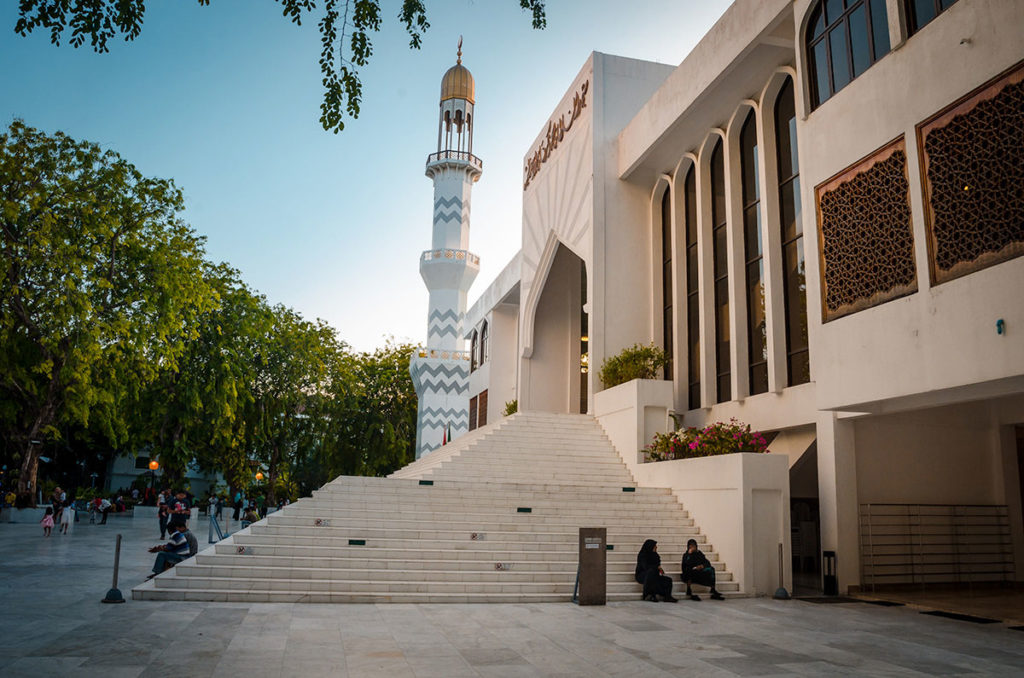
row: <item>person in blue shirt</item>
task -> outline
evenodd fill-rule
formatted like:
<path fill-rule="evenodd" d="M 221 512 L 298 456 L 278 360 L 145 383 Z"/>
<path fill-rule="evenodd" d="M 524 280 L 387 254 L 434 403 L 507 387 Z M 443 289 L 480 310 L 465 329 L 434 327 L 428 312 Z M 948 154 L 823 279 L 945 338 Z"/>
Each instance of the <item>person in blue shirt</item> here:
<path fill-rule="evenodd" d="M 149 551 L 157 554 L 153 569 L 147 580 L 152 578 L 163 572 L 168 568 L 184 560 L 191 555 L 191 549 L 187 525 L 183 521 L 175 524 L 175 530 L 172 534 L 170 540 L 165 544 L 152 547 Z"/>

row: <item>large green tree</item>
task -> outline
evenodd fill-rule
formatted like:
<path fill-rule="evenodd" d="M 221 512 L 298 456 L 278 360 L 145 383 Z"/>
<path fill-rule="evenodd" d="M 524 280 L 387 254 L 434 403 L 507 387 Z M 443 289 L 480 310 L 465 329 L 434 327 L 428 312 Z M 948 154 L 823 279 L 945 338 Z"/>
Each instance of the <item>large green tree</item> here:
<path fill-rule="evenodd" d="M 48 135 L 15 120 L 0 137 L 0 347 L 0 416 L 22 449 L 18 488 L 23 492 L 34 488 L 43 442 L 59 437 L 62 424 L 77 423 L 99 430 L 113 443 L 127 439 L 126 409 L 139 396 L 139 390 L 165 370 L 174 370 L 194 335 L 195 319 L 211 305 L 210 289 L 203 275 L 204 259 L 203 242 L 177 215 L 183 208 L 182 192 L 169 180 L 147 178 L 117 154 L 59 133 Z"/>
<path fill-rule="evenodd" d="M 247 416 L 253 401 L 253 387 L 257 378 L 257 354 L 265 337 L 273 333 L 273 313 L 266 300 L 245 285 L 235 270 L 224 264 L 207 264 L 204 276 L 213 296 L 213 304 L 198 317 L 177 368 L 164 370 L 142 391 L 133 419 L 133 441 L 137 449 L 147 448 L 161 462 L 166 480 L 173 484 L 180 480 L 193 460 L 205 469 L 222 472 L 233 486 L 245 482 L 248 469 L 246 448 L 252 428 Z"/>
<path fill-rule="evenodd" d="M 414 459 L 416 426 L 417 398 L 409 372 L 409 359 L 415 347 L 389 340 L 385 346 L 374 351 L 350 355 L 338 368 L 345 371 L 346 377 L 332 380 L 330 397 L 323 402 L 324 411 L 317 420 L 323 428 L 317 448 L 326 480 L 341 475 L 382 476 L 400 468 Z"/>
<path fill-rule="evenodd" d="M 267 333 L 258 338 L 255 353 L 251 408 L 248 417 L 250 424 L 248 445 L 254 457 L 267 471 L 267 501 L 272 504 L 276 498 L 277 486 L 282 470 L 291 468 L 298 456 L 310 443 L 311 416 L 318 416 L 314 405 L 328 394 L 331 384 L 331 372 L 329 368 L 337 353 L 344 350 L 333 329 L 322 321 L 307 322 L 293 310 L 282 306 L 272 308 L 272 322 Z"/>
<path fill-rule="evenodd" d="M 321 42 L 320 66 L 323 88 L 320 121 L 324 129 L 336 133 L 344 129 L 344 116 L 358 117 L 362 96 L 362 85 L 358 70 L 368 64 L 373 53 L 372 34 L 380 30 L 383 18 L 380 0 L 324 0 L 318 9 L 316 0 L 276 0 L 282 7 L 282 14 L 295 24 L 300 24 L 305 16 L 318 13 Z M 126 42 L 133 40 L 141 34 L 145 12 L 145 0 L 21 0 L 15 31 L 24 36 L 39 28 L 49 31 L 51 43 L 59 45 L 65 32 L 70 30 L 69 44 L 77 48 L 89 43 L 96 52 L 108 52 L 107 42 L 113 37 L 122 36 Z M 424 0 L 401 0 L 398 17 L 410 37 L 410 48 L 419 49 L 424 32 L 429 28 Z M 519 0 L 520 6 L 531 13 L 533 27 L 540 30 L 546 26 L 545 0 Z M 196 0 L 201 5 L 209 5 L 210 0 Z"/>

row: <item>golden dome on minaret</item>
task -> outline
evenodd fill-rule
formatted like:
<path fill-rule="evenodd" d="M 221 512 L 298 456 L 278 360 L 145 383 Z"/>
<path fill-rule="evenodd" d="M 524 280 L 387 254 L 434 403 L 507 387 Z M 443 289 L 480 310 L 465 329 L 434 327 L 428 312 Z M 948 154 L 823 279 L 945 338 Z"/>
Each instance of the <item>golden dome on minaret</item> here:
<path fill-rule="evenodd" d="M 457 55 L 457 64 L 449 69 L 442 78 L 441 91 L 441 101 L 452 99 L 464 99 L 475 105 L 475 83 L 469 70 L 461 64 L 461 55 L 462 39 L 460 36 Z"/>

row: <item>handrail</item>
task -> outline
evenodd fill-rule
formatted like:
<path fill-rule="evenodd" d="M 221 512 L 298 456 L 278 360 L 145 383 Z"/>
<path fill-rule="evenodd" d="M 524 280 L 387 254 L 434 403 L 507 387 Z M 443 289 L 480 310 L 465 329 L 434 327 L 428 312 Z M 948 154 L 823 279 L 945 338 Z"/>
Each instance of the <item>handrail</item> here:
<path fill-rule="evenodd" d="M 210 523 L 208 540 L 211 544 L 224 539 L 231 534 L 223 532 L 214 514 L 209 515 Z M 218 538 L 214 540 L 214 534 L 216 534 Z"/>
<path fill-rule="evenodd" d="M 453 160 L 466 161 L 478 168 L 481 169 L 483 164 L 480 158 L 468 152 L 464 151 L 445 150 L 428 155 L 427 164 L 443 160 Z"/>

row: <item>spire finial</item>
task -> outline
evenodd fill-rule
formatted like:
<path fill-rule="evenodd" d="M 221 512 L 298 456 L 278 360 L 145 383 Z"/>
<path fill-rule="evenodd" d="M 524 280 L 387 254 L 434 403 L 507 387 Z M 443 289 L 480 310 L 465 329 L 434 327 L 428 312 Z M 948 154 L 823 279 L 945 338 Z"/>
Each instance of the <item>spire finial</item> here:
<path fill-rule="evenodd" d="M 460 35 L 458 43 L 457 60 L 457 64 L 461 64 L 462 50 L 463 37 Z"/>

